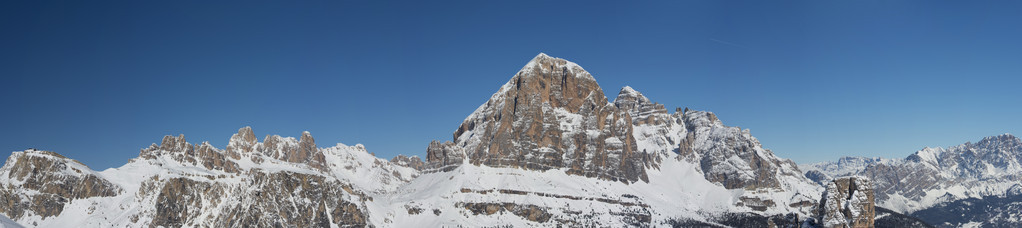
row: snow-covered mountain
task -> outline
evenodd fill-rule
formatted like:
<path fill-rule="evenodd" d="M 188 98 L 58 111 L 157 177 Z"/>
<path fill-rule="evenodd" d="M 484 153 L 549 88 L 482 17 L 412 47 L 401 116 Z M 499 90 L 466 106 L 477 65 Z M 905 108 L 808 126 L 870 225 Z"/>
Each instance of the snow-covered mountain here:
<path fill-rule="evenodd" d="M 836 162 L 826 162 L 803 165 L 807 177 L 819 180 L 825 178 L 855 175 L 868 177 L 874 180 L 877 190 L 877 205 L 907 214 L 936 207 L 943 207 L 964 200 L 978 200 L 1009 196 L 1012 188 L 1022 184 L 1022 142 L 1018 137 L 1008 134 L 985 137 L 977 143 L 970 142 L 947 148 L 925 148 L 903 159 L 863 158 L 849 157 L 843 158 Z M 998 223 L 1014 221 L 1016 225 L 1022 225 L 1022 214 L 1017 212 Z M 977 219 L 980 224 L 988 219 Z M 957 217 L 968 217 L 964 214 Z"/>
<path fill-rule="evenodd" d="M 422 189 L 461 189 L 441 193 L 444 199 L 465 199 L 465 205 L 514 205 L 518 207 L 537 206 L 554 221 L 574 221 L 584 224 L 663 224 L 675 218 L 697 218 L 708 221 L 722 212 L 739 212 L 763 215 L 796 214 L 806 216 L 812 213 L 822 189 L 803 176 L 792 161 L 776 157 L 745 130 L 726 126 L 710 112 L 678 110 L 673 113 L 629 87 L 622 88 L 614 101 L 610 103 L 593 77 L 580 66 L 568 61 L 539 54 L 465 120 L 455 132 L 453 141 L 431 143 L 427 151 L 427 170 L 409 186 L 418 186 L 418 180 L 436 179 L 423 184 Z M 492 216 L 493 221 L 511 221 L 515 219 Z M 519 218 L 521 223 L 535 222 L 526 217 Z M 503 210 L 491 210 L 481 215 L 496 213 Z M 630 202 L 625 206 L 614 202 Z"/>
<path fill-rule="evenodd" d="M 227 150 L 218 149 L 205 142 L 197 144 L 186 143 L 184 136 L 165 136 L 162 141 L 142 150 L 139 156 L 120 167 L 97 172 L 76 161 L 48 151 L 30 150 L 13 153 L 0 171 L 0 201 L 8 202 L 0 206 L 0 212 L 25 226 L 58 227 L 74 224 L 87 227 L 192 226 L 234 227 L 241 226 L 301 226 L 368 225 L 368 204 L 375 195 L 392 191 L 416 176 L 419 172 L 409 167 L 398 166 L 369 154 L 362 145 L 348 146 L 341 144 L 326 148 L 317 148 L 310 134 L 305 131 L 300 139 L 270 135 L 262 142 L 255 142 L 251 128 L 245 127 L 232 137 Z"/>
<path fill-rule="evenodd" d="M 672 112 L 630 87 L 622 88 L 612 102 L 589 73 L 573 62 L 540 54 L 528 63 L 456 129 L 452 141 L 429 143 L 425 162 L 415 156 L 398 156 L 388 161 L 371 155 L 363 145 L 319 147 L 308 131 L 298 138 L 269 135 L 259 142 L 251 128 L 244 127 L 231 137 L 223 150 L 206 143 L 190 143 L 182 136 L 167 136 L 143 150 L 124 166 L 98 172 L 53 152 L 34 150 L 15 152 L 0 170 L 0 203 L 0 213 L 24 225 L 49 227 L 70 224 L 107 227 L 260 226 L 334 227 L 339 226 L 412 227 L 475 226 L 738 226 L 797 225 L 810 218 L 826 217 L 819 203 L 825 188 L 808 179 L 792 161 L 780 158 L 762 146 L 748 130 L 727 126 L 711 112 L 676 109 Z"/>

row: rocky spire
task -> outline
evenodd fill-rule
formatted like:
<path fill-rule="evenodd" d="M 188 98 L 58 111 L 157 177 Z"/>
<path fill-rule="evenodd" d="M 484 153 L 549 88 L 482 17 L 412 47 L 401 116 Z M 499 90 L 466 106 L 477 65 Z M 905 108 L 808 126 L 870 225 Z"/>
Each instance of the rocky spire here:
<path fill-rule="evenodd" d="M 190 145 L 187 143 L 183 134 L 178 135 L 180 136 L 175 137 L 168 135 L 164 136 L 163 140 L 162 140 L 160 145 L 160 149 L 166 151 L 180 152 L 189 149 Z"/>
<path fill-rule="evenodd" d="M 325 157 L 322 153 L 316 146 L 314 139 L 308 131 L 304 131 L 299 139 L 298 146 L 294 153 L 286 155 L 285 160 L 291 162 L 308 164 L 312 167 L 325 171 L 326 166 Z"/>
<path fill-rule="evenodd" d="M 844 177 L 834 180 L 828 184 L 826 189 L 821 198 L 819 205 L 820 225 L 827 228 L 859 228 L 874 227 L 875 212 L 873 184 L 869 179 L 862 177 Z"/>
<path fill-rule="evenodd" d="M 251 153 L 254 149 L 257 143 L 257 139 L 254 134 L 252 128 L 248 126 L 238 129 L 238 133 L 232 135 L 228 144 L 226 148 L 226 152 L 231 158 L 236 159 L 240 159 L 243 153 Z"/>

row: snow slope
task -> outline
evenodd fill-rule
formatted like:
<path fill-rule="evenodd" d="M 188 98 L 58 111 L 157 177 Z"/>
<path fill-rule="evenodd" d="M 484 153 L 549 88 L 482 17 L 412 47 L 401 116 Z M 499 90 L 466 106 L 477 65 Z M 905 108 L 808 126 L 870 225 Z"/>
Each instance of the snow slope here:
<path fill-rule="evenodd" d="M 12 220 L 6 216 L 0 214 L 0 228 L 22 228 L 25 227 L 21 225 Z"/>
<path fill-rule="evenodd" d="M 439 172 L 424 174 L 401 188 L 371 209 L 375 224 L 397 227 L 424 226 L 430 227 L 463 225 L 476 226 L 503 224 L 517 226 L 555 226 L 555 223 L 540 223 L 510 212 L 502 212 L 470 216 L 472 212 L 458 206 L 475 203 L 490 204 L 512 204 L 522 206 L 537 206 L 549 213 L 552 219 L 580 225 L 595 225 L 616 227 L 639 224 L 632 215 L 620 215 L 632 213 L 650 217 L 648 222 L 663 224 L 669 219 L 682 217 L 691 218 L 701 218 L 705 212 L 722 212 L 736 209 L 733 204 L 741 193 L 725 189 L 720 185 L 706 181 L 693 164 L 671 158 L 658 169 L 650 171 L 650 183 L 641 182 L 630 184 L 566 174 L 564 169 L 537 171 L 508 168 L 496 168 L 466 164 L 450 172 Z M 408 208 L 422 208 L 425 212 L 417 214 L 407 213 Z"/>

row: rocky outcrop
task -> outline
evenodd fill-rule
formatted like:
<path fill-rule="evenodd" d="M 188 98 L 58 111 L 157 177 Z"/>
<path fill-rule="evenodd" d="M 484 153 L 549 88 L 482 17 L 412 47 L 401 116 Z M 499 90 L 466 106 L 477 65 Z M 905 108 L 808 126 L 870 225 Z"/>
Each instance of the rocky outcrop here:
<path fill-rule="evenodd" d="M 442 143 L 434 140 L 429 145 L 427 148 L 427 162 L 426 169 L 433 171 L 448 171 L 453 169 L 462 164 L 466 156 L 464 148 L 457 146 L 452 141 L 447 141 Z"/>
<path fill-rule="evenodd" d="M 624 86 L 620 91 L 613 104 L 622 111 L 628 113 L 632 120 L 633 129 L 632 134 L 635 139 L 639 156 L 643 156 L 643 160 L 648 161 L 644 164 L 651 168 L 658 168 L 663 157 L 670 153 L 676 153 L 678 144 L 684 134 L 684 124 L 680 119 L 681 113 L 669 114 L 663 105 L 653 102 L 641 93 L 628 86 Z"/>
<path fill-rule="evenodd" d="M 632 131 L 632 120 L 628 112 L 622 111 L 609 102 L 594 78 L 581 67 L 566 60 L 540 54 L 531 61 L 485 103 L 469 116 L 454 133 L 454 144 L 463 148 L 471 164 L 498 167 L 513 167 L 534 170 L 545 170 L 566 167 L 571 174 L 625 182 L 647 180 L 644 157 L 638 154 Z M 433 156 L 428 156 L 430 162 L 436 161 Z"/>
<path fill-rule="evenodd" d="M 242 154 L 249 154 L 255 151 L 258 142 L 256 136 L 255 136 L 251 127 L 246 126 L 242 128 L 235 134 L 231 137 L 228 145 L 225 149 L 225 153 L 232 158 L 236 160 L 241 159 Z"/>
<path fill-rule="evenodd" d="M 190 164 L 200 164 L 209 169 L 235 173 L 239 171 L 237 164 L 234 160 L 248 159 L 256 163 L 261 163 L 270 158 L 282 161 L 307 165 L 319 171 L 328 171 L 324 154 L 317 146 L 314 139 L 309 132 L 303 132 L 300 139 L 289 137 L 282 137 L 278 135 L 267 135 L 261 143 L 257 141 L 251 127 L 244 127 L 231 137 L 227 147 L 222 151 L 213 147 L 206 142 L 194 146 L 186 142 L 184 135 L 176 136 L 165 136 L 160 145 L 154 144 L 140 153 L 140 157 L 144 159 L 153 159 L 165 155 L 180 162 Z"/>
<path fill-rule="evenodd" d="M 0 212 L 15 220 L 27 215 L 37 215 L 44 218 L 60 214 L 63 210 L 65 204 L 78 199 L 97 197 L 115 196 L 121 193 L 122 189 L 97 175 L 85 165 L 56 153 L 48 151 L 30 150 L 14 152 L 0 170 Z"/>
<path fill-rule="evenodd" d="M 149 147 L 141 150 L 138 158 L 145 159 L 157 159 L 158 157 L 165 156 L 180 163 L 201 166 L 211 170 L 217 170 L 230 173 L 238 173 L 240 170 L 236 162 L 228 160 L 225 154 L 206 142 L 196 145 L 186 142 L 184 135 L 180 135 L 176 137 L 168 135 L 163 138 L 160 145 L 153 144 Z"/>
<path fill-rule="evenodd" d="M 873 185 L 869 179 L 861 177 L 845 177 L 834 180 L 826 186 L 826 190 L 821 197 L 819 211 L 820 225 L 827 228 L 838 227 L 852 227 L 857 228 L 874 227 L 875 211 Z"/>
<path fill-rule="evenodd" d="M 268 135 L 257 149 L 264 155 L 276 159 L 289 162 L 306 164 L 313 168 L 322 171 L 326 171 L 325 157 L 322 152 L 317 147 L 310 133 L 306 131 L 302 133 L 300 139 L 296 141 L 293 137 L 283 137 L 276 135 Z"/>
<path fill-rule="evenodd" d="M 324 167 L 325 163 L 323 154 L 317 148 L 314 140 L 309 132 L 305 131 L 301 136 L 298 145 L 297 153 L 289 154 L 284 157 L 286 161 L 297 163 L 306 163 L 315 168 L 321 169 Z"/>
<path fill-rule="evenodd" d="M 521 205 L 510 203 L 460 203 L 459 206 L 464 208 L 469 211 L 474 215 L 492 215 L 499 212 L 500 213 L 509 212 L 515 215 L 526 219 L 533 222 L 544 223 L 551 219 L 551 214 L 547 212 L 547 208 L 541 207 L 534 205 Z"/>
<path fill-rule="evenodd" d="M 416 156 L 412 156 L 398 155 L 391 159 L 390 162 L 396 165 L 412 168 L 419 171 L 423 170 L 426 166 L 426 164 L 420 157 Z"/>

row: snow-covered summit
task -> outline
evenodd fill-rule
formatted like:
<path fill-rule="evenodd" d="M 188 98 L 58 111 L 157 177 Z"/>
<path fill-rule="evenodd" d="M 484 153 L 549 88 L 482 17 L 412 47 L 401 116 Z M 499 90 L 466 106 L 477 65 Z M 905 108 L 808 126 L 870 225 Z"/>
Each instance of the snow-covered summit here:
<path fill-rule="evenodd" d="M 582 67 L 575 63 L 564 59 L 553 57 L 541 52 L 528 62 L 516 75 L 529 76 L 556 73 L 568 75 L 567 74 L 583 79 L 596 81 L 595 80 L 592 75 L 585 71 Z"/>

